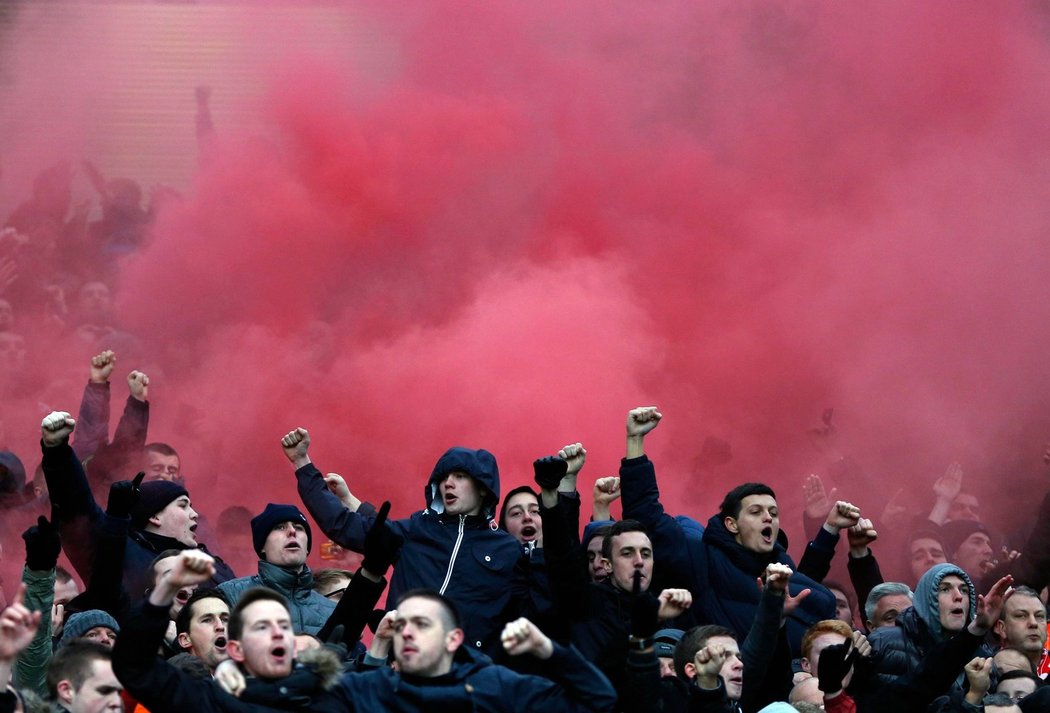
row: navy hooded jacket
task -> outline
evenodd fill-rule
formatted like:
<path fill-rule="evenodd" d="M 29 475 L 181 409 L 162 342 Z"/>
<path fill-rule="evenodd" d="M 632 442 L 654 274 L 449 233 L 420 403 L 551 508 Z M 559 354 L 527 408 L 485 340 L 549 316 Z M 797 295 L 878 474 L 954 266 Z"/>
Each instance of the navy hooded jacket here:
<path fill-rule="evenodd" d="M 504 624 L 517 616 L 528 596 L 527 561 L 520 545 L 509 533 L 495 528 L 492 518 L 500 495 L 499 473 L 495 457 L 487 451 L 455 447 L 448 450 L 437 462 L 424 489 L 426 508 L 405 519 L 387 521 L 393 531 L 405 539 L 390 581 L 389 602 L 394 603 L 407 591 L 418 588 L 436 589 L 455 603 L 463 621 L 467 644 L 492 656 L 501 652 L 499 637 Z M 350 513 L 327 488 L 320 471 L 311 463 L 296 471 L 300 497 L 322 531 L 337 544 L 357 552 L 363 552 L 365 535 L 375 521 L 375 512 L 369 508 Z M 446 515 L 438 484 L 451 471 L 464 471 L 488 491 L 481 516 Z"/>

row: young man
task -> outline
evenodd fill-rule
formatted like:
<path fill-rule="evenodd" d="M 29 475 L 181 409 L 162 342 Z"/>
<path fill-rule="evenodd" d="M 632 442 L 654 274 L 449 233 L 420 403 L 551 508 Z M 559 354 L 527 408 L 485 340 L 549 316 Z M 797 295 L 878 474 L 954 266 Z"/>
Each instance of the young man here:
<path fill-rule="evenodd" d="M 654 466 L 645 454 L 644 439 L 657 425 L 662 417 L 656 407 L 639 407 L 628 412 L 626 456 L 621 463 L 620 474 L 624 517 L 638 519 L 652 536 L 659 570 L 676 584 L 696 593 L 692 611 L 696 620 L 725 626 L 742 638 L 749 631 L 759 603 L 759 590 L 753 585 L 769 563 L 779 563 L 792 569 L 789 596 L 796 597 L 807 588 L 810 592 L 788 616 L 788 639 L 794 655 L 798 655 L 802 636 L 806 629 L 817 621 L 835 617 L 835 599 L 826 588 L 799 572 L 786 551 L 785 540 L 780 535 L 780 513 L 773 490 L 762 483 L 747 483 L 731 490 L 724 499 L 719 513 L 711 518 L 699 542 L 689 539 L 680 522 L 666 513 L 660 501 Z"/>
<path fill-rule="evenodd" d="M 202 660 L 213 672 L 220 663 L 228 658 L 227 650 L 230 609 L 228 602 L 218 590 L 206 588 L 195 591 L 181 609 L 175 621 L 178 645 L 186 652 Z"/>
<path fill-rule="evenodd" d="M 1004 605 L 1000 617 L 995 624 L 994 631 L 999 640 L 1001 648 L 1013 648 L 1024 652 L 1039 678 L 1046 678 L 1050 668 L 1050 655 L 1047 651 L 1047 616 L 1046 607 L 1033 589 L 1025 586 L 1016 587 Z"/>
<path fill-rule="evenodd" d="M 390 521 L 388 527 L 405 541 L 391 578 L 389 598 L 395 601 L 407 591 L 417 588 L 435 589 L 453 601 L 464 614 L 463 629 L 470 647 L 497 656 L 500 650 L 499 635 L 503 625 L 519 611 L 527 591 L 527 569 L 522 546 L 508 533 L 496 528 L 493 519 L 500 495 L 499 472 L 495 457 L 487 451 L 458 447 L 449 449 L 437 462 L 425 486 L 425 508 L 406 519 Z M 323 475 L 312 463 L 309 454 L 310 439 L 307 430 L 300 427 L 281 438 L 285 454 L 296 470 L 299 494 L 315 522 L 338 545 L 362 553 L 366 535 L 377 518 L 374 508 L 362 506 L 355 512 L 348 510 L 327 487 Z"/>
<path fill-rule="evenodd" d="M 258 574 L 224 582 L 218 588 L 234 606 L 245 591 L 254 587 L 265 586 L 279 592 L 287 598 L 293 618 L 293 628 L 297 634 L 317 635 L 337 605 L 313 589 L 313 574 L 305 562 L 312 547 L 312 531 L 304 515 L 293 505 L 269 503 L 261 514 L 251 520 L 253 546 L 259 557 Z"/>
<path fill-rule="evenodd" d="M 50 663 L 48 673 L 48 685 L 49 693 L 60 709 L 72 713 L 121 713 L 124 709 L 120 693 L 123 687 L 114 674 L 110 650 L 96 643 L 85 641 L 77 641 L 57 651 Z"/>
<path fill-rule="evenodd" d="M 525 618 L 509 623 L 501 633 L 502 648 L 511 656 L 532 655 L 544 677 L 518 674 L 507 668 L 477 659 L 467 646 L 457 610 L 449 600 L 431 589 L 407 592 L 378 627 L 370 655 L 385 659 L 392 645 L 398 671 L 386 667 L 366 673 L 345 674 L 334 692 L 348 709 L 360 713 L 391 711 L 470 710 L 513 713 L 520 711 L 614 711 L 616 696 L 607 679 L 573 649 L 559 646 Z"/>

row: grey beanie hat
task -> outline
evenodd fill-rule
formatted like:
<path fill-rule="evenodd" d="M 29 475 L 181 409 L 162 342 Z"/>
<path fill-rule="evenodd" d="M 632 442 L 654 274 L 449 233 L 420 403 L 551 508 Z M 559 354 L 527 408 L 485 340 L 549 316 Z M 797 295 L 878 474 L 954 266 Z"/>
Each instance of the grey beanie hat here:
<path fill-rule="evenodd" d="M 98 608 L 72 614 L 65 622 L 59 646 L 64 645 L 75 639 L 80 638 L 93 628 L 100 626 L 107 627 L 119 634 L 120 627 L 116 620 L 108 613 Z"/>

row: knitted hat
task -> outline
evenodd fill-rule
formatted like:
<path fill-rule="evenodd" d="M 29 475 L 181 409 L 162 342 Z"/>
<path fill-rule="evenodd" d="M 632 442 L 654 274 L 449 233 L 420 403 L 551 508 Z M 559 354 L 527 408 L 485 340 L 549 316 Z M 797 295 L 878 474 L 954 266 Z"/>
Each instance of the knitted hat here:
<path fill-rule="evenodd" d="M 26 475 L 25 467 L 19 458 L 12 451 L 0 451 L 0 492 L 5 493 L 21 493 L 25 485 Z"/>
<path fill-rule="evenodd" d="M 101 609 L 93 609 L 71 615 L 65 622 L 59 646 L 64 645 L 75 639 L 82 637 L 93 628 L 101 626 L 108 627 L 116 633 L 120 631 L 119 625 L 111 615 Z"/>
<path fill-rule="evenodd" d="M 654 649 L 657 657 L 673 658 L 676 646 L 683 636 L 685 631 L 678 629 L 663 629 L 656 632 L 653 637 L 654 645 Z"/>
<path fill-rule="evenodd" d="M 972 535 L 979 532 L 984 534 L 993 540 L 993 536 L 986 526 L 979 522 L 967 520 L 957 520 L 944 523 L 941 527 L 943 537 L 942 542 L 945 549 L 945 553 L 948 558 L 954 557 L 955 553 L 963 542 Z"/>
<path fill-rule="evenodd" d="M 183 486 L 176 483 L 164 480 L 156 480 L 142 483 L 140 487 L 140 498 L 138 502 L 132 509 L 130 514 L 133 527 L 139 529 L 145 527 L 149 519 L 162 510 L 179 497 L 188 496 L 188 492 Z"/>
<path fill-rule="evenodd" d="M 298 508 L 292 505 L 269 503 L 261 514 L 251 520 L 251 525 L 253 544 L 256 553 L 261 556 L 266 540 L 271 531 L 278 525 L 285 522 L 301 523 L 304 527 L 307 535 L 307 553 L 312 549 L 312 532 L 309 522 Z"/>

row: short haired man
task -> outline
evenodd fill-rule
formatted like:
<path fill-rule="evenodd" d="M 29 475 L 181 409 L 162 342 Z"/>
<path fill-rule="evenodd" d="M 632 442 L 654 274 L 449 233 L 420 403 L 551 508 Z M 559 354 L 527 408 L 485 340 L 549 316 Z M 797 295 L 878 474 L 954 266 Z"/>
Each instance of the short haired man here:
<path fill-rule="evenodd" d="M 521 486 L 512 490 L 508 495 L 501 506 L 499 518 L 499 525 L 516 539 L 526 550 L 530 551 L 536 548 L 542 548 L 543 538 L 542 522 L 538 494 L 529 486 Z"/>
<path fill-rule="evenodd" d="M 1026 586 L 1018 586 L 1004 605 L 999 620 L 995 622 L 994 631 L 999 640 L 1001 648 L 1013 648 L 1024 652 L 1032 665 L 1034 671 L 1042 673 L 1043 677 L 1048 666 L 1047 635 L 1047 610 L 1037 592 Z"/>
<path fill-rule="evenodd" d="M 879 628 L 895 626 L 897 618 L 901 612 L 912 606 L 913 594 L 910 588 L 906 584 L 899 582 L 885 582 L 873 587 L 865 603 L 865 623 L 867 630 L 871 632 Z"/>
<path fill-rule="evenodd" d="M 912 533 L 908 538 L 905 555 L 909 564 L 909 568 L 914 582 L 918 582 L 925 573 L 934 565 L 946 563 L 948 561 L 940 532 L 929 529 L 923 529 Z"/>
<path fill-rule="evenodd" d="M 120 694 L 123 687 L 114 674 L 110 649 L 93 642 L 77 641 L 56 651 L 49 665 L 47 680 L 50 695 L 60 709 L 72 713 L 100 713 L 104 711 L 119 713 L 125 709 Z"/>
<path fill-rule="evenodd" d="M 522 675 L 502 666 L 478 661 L 464 644 L 465 637 L 456 608 L 448 599 L 431 590 L 415 590 L 406 593 L 378 627 L 369 655 L 383 659 L 392 647 L 398 670 L 387 667 L 364 673 L 345 673 L 333 693 L 350 709 L 357 711 L 427 711 L 427 700 L 435 696 L 450 709 L 497 711 L 582 710 L 612 711 L 616 703 L 615 692 L 606 678 L 572 648 L 565 648 L 554 642 L 527 619 L 519 619 L 506 625 L 501 634 L 502 649 L 511 656 L 529 654 L 536 659 L 532 663 L 544 676 Z"/>
<path fill-rule="evenodd" d="M 66 620 L 59 646 L 64 646 L 79 640 L 91 641 L 109 649 L 113 647 L 120 629 L 119 625 L 113 617 L 105 611 L 94 609 L 70 615 Z"/>
<path fill-rule="evenodd" d="M 1001 693 L 1009 697 L 1019 704 L 1024 698 L 1033 693 L 1042 685 L 1041 679 L 1031 672 L 1014 670 L 1006 672 L 1000 676 L 996 689 L 996 693 Z"/>
<path fill-rule="evenodd" d="M 338 603 L 354 575 L 351 571 L 337 568 L 326 568 L 314 572 L 314 590 L 331 601 Z"/>
<path fill-rule="evenodd" d="M 651 533 L 660 571 L 675 573 L 695 595 L 692 612 L 696 620 L 725 626 L 741 637 L 746 635 L 754 619 L 760 596 L 754 584 L 769 563 L 778 563 L 796 571 L 780 535 L 780 513 L 773 489 L 762 483 L 744 483 L 727 493 L 718 514 L 710 519 L 699 544 L 689 541 L 680 521 L 666 513 L 660 501 L 654 465 L 645 453 L 644 440 L 663 417 L 655 407 L 639 407 L 628 412 L 626 454 L 621 464 L 620 473 L 624 517 L 638 519 Z M 827 589 L 797 570 L 789 582 L 793 598 L 805 589 L 811 590 L 788 619 L 788 640 L 796 656 L 804 630 L 817 621 L 832 618 L 835 611 L 834 598 Z"/>
<path fill-rule="evenodd" d="M 801 667 L 804 672 L 816 676 L 819 669 L 819 660 L 821 652 L 829 646 L 847 643 L 852 640 L 853 631 L 850 625 L 838 619 L 820 621 L 808 629 L 802 640 L 802 650 Z M 844 687 L 849 685 L 848 675 L 843 681 Z"/>
<path fill-rule="evenodd" d="M 176 450 L 168 444 L 160 442 L 154 442 L 145 445 L 143 449 L 143 469 L 146 474 L 146 481 L 163 480 L 185 485 L 181 474 L 181 460 Z"/>
<path fill-rule="evenodd" d="M 201 659 L 213 672 L 220 663 L 228 658 L 227 650 L 230 609 L 228 602 L 218 590 L 206 588 L 197 590 L 182 607 L 175 621 L 178 645 L 185 652 Z"/>
<path fill-rule="evenodd" d="M 259 557 L 257 574 L 225 582 L 218 587 L 228 601 L 236 605 L 243 593 L 254 587 L 264 586 L 279 592 L 287 598 L 293 621 L 293 628 L 297 634 L 317 635 L 335 608 L 336 603 L 314 590 L 312 572 L 305 562 L 312 546 L 312 530 L 304 515 L 293 505 L 268 503 L 263 512 L 251 520 L 253 546 Z"/>

